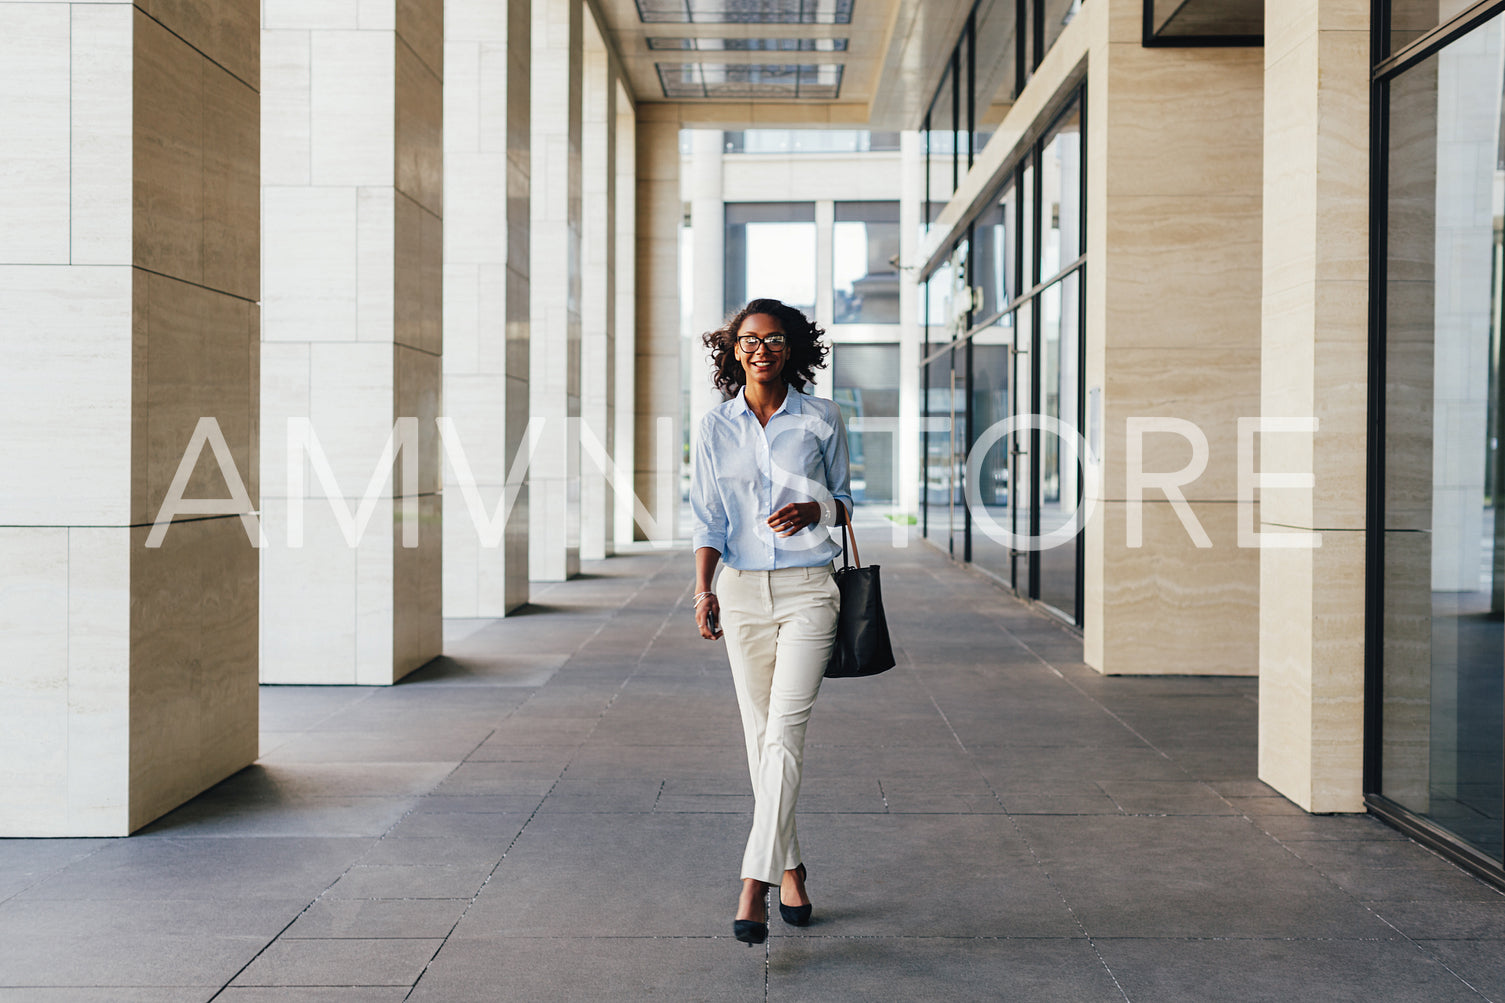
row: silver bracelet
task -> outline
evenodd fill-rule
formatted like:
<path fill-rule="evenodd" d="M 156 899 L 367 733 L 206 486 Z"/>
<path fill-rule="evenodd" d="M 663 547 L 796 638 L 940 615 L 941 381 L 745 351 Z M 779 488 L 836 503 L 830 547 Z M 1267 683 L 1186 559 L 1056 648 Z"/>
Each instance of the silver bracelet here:
<path fill-rule="evenodd" d="M 707 597 L 713 597 L 716 593 L 709 591 L 696 593 L 692 601 L 692 607 L 697 608 L 702 600 Z"/>

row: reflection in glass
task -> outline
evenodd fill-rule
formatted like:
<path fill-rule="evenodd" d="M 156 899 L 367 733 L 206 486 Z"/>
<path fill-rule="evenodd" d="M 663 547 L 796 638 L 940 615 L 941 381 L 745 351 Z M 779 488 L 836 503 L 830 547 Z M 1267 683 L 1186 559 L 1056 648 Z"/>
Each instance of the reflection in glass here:
<path fill-rule="evenodd" d="M 897 468 L 895 447 L 899 400 L 900 347 L 897 343 L 865 344 L 843 342 L 834 347 L 832 357 L 833 396 L 840 408 L 847 431 L 853 499 L 856 503 L 891 502 L 895 499 Z"/>
<path fill-rule="evenodd" d="M 1074 432 L 1079 422 L 1079 272 L 1044 290 L 1038 300 L 1040 315 L 1040 360 L 1041 413 L 1057 420 Z M 1079 450 L 1074 443 L 1063 443 L 1061 437 L 1042 430 L 1039 436 L 1039 533 L 1042 537 L 1059 529 L 1073 518 L 1080 496 Z M 1077 614 L 1077 549 L 1074 540 L 1039 552 L 1039 599 L 1075 619 Z"/>
<path fill-rule="evenodd" d="M 1011 530 L 1020 540 L 1035 533 L 1035 495 L 1038 489 L 1034 482 L 1033 436 L 1028 430 L 1022 430 L 1011 436 L 1012 462 L 1009 484 L 1017 486 L 1011 497 L 1009 514 L 1012 518 Z M 1014 354 L 1011 385 L 1015 415 L 1025 415 L 1036 412 L 1032 374 L 1034 353 L 1030 349 L 1029 342 L 1032 337 L 1033 316 L 1038 300 L 1030 300 L 1021 305 L 1015 315 L 1015 334 L 1020 350 Z M 1037 554 L 1022 549 L 1014 558 L 1014 583 L 1022 594 L 1032 595 L 1031 568 Z"/>
<path fill-rule="evenodd" d="M 1076 105 L 1072 110 L 1057 124 L 1043 146 L 1042 167 L 1042 226 L 1044 230 L 1041 252 L 1040 281 L 1048 280 L 1081 254 L 1080 111 Z"/>
<path fill-rule="evenodd" d="M 1081 0 L 1044 0 L 1044 52 L 1048 52 L 1064 29 L 1080 11 Z"/>
<path fill-rule="evenodd" d="M 925 415 L 929 420 L 924 459 L 925 477 L 923 497 L 926 508 L 925 531 L 927 536 L 938 544 L 949 548 L 955 513 L 957 480 L 953 460 L 956 448 L 953 439 L 958 430 L 953 421 L 953 381 L 952 362 L 955 351 L 944 348 L 926 367 L 927 383 L 925 398 Z"/>
<path fill-rule="evenodd" d="M 1505 176 L 1500 159 L 1502 21 L 1498 17 L 1395 78 L 1390 85 L 1385 350 L 1386 354 L 1385 507 L 1383 567 L 1382 732 L 1381 794 L 1433 821 L 1496 860 L 1502 860 L 1502 723 L 1505 719 L 1505 515 L 1498 447 L 1504 428 L 1499 404 L 1502 248 L 1499 221 L 1505 213 Z M 1433 24 L 1436 7 L 1412 25 Z"/>
<path fill-rule="evenodd" d="M 1395 52 L 1424 35 L 1433 28 L 1450 20 L 1472 6 L 1472 0 L 1389 0 L 1389 46 L 1387 54 Z"/>
<path fill-rule="evenodd" d="M 1009 389 L 1012 327 L 997 326 L 978 332 L 973 339 L 971 398 L 973 421 L 968 454 L 979 444 L 984 447 L 981 456 L 970 455 L 969 460 L 978 462 L 978 475 L 973 503 L 969 508 L 972 524 L 972 561 L 979 566 L 1012 585 L 1012 560 L 1006 537 L 995 531 L 994 527 L 1011 528 L 1010 493 L 1010 437 L 996 438 L 997 425 L 1010 417 Z"/>
<path fill-rule="evenodd" d="M 1020 190 L 1022 193 L 1020 223 L 1022 272 L 1021 273 L 1021 293 L 1027 292 L 1041 279 L 1035 267 L 1035 249 L 1037 238 L 1037 222 L 1034 203 L 1034 179 L 1036 168 L 1032 161 L 1021 172 Z"/>
<path fill-rule="evenodd" d="M 816 298 L 816 232 L 813 203 L 727 203 L 726 208 L 725 249 L 725 310 L 733 313 L 752 298 L 773 297 L 814 317 Z"/>
<path fill-rule="evenodd" d="M 838 324 L 864 323 L 895 324 L 899 322 L 899 274 L 897 262 L 900 251 L 899 206 L 897 202 L 837 202 L 835 206 L 833 248 L 834 322 Z"/>
<path fill-rule="evenodd" d="M 1015 272 L 1017 265 L 1015 249 L 1015 189 L 1011 183 L 997 200 L 975 221 L 973 229 L 973 282 L 982 292 L 976 320 L 983 321 L 1006 309 L 1015 294 Z"/>
<path fill-rule="evenodd" d="M 927 177 L 927 202 L 944 206 L 956 189 L 956 154 L 957 150 L 954 63 L 947 71 L 930 111 L 924 135 Z"/>

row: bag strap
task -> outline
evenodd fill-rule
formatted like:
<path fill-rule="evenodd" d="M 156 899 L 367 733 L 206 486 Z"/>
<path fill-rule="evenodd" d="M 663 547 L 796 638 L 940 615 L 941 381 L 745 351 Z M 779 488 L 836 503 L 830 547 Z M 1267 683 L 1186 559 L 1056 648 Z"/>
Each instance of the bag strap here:
<path fill-rule="evenodd" d="M 845 513 L 842 528 L 843 568 L 850 567 L 861 567 L 858 549 L 854 531 L 851 526 L 851 513 Z M 852 559 L 850 566 L 847 559 L 847 543 L 849 534 L 851 539 Z"/>

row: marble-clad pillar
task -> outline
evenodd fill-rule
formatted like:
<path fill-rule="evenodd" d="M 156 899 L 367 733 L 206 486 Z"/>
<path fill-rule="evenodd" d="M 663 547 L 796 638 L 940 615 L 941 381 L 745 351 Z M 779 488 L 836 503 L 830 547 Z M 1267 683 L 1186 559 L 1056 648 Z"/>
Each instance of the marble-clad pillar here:
<path fill-rule="evenodd" d="M 1238 545 L 1238 419 L 1259 414 L 1263 68 L 1260 50 L 1252 48 L 1145 48 L 1139 0 L 1108 0 L 1094 17 L 1086 116 L 1087 231 L 1085 387 L 1101 404 L 1098 501 L 1084 535 L 1084 661 L 1106 674 L 1257 674 L 1259 552 Z M 1163 489 L 1141 489 L 1140 475 L 1171 474 L 1192 465 L 1197 434 L 1206 442 L 1206 469 L 1178 489 L 1185 500 L 1179 510 Z M 1143 434 L 1141 463 L 1131 466 L 1131 420 L 1171 418 L 1190 434 L 1159 430 Z M 1075 413 L 1075 404 L 1062 401 L 1062 414 Z"/>
<path fill-rule="evenodd" d="M 614 552 L 614 491 L 603 465 L 615 450 L 615 289 L 616 111 L 617 67 L 593 16 L 585 17 L 582 111 L 582 180 L 581 435 L 600 447 L 600 456 L 582 455 L 580 474 L 581 516 L 580 558 L 601 559 Z"/>
<path fill-rule="evenodd" d="M 528 485 L 525 478 L 513 486 L 515 500 L 500 526 L 494 524 L 514 459 L 527 455 L 525 436 L 529 413 L 529 235 L 531 0 L 445 0 L 444 189 L 448 221 L 444 229 L 444 407 L 458 438 L 445 447 L 452 456 L 462 453 L 474 487 L 466 489 L 455 461 L 445 464 L 443 613 L 449 617 L 500 617 L 528 602 Z"/>
<path fill-rule="evenodd" d="M 634 488 L 636 496 L 656 521 L 655 540 L 668 541 L 677 537 L 679 464 L 682 435 L 680 414 L 681 362 L 679 246 L 683 207 L 680 188 L 679 119 L 673 105 L 640 104 L 636 124 L 636 317 L 634 415 Z M 635 538 L 650 539 L 647 527 L 636 525 Z M 659 430 L 662 423 L 670 430 L 666 442 Z"/>
<path fill-rule="evenodd" d="M 262 679 L 282 683 L 390 684 L 437 655 L 441 646 L 441 533 L 438 411 L 441 386 L 443 33 L 443 0 L 388 0 L 338 5 L 265 0 L 263 12 L 266 99 L 262 133 L 265 291 L 262 329 L 263 501 L 269 543 L 262 557 Z M 316 444 L 288 443 L 303 418 Z M 389 469 L 380 461 L 388 444 L 396 453 Z M 289 472 L 290 447 L 304 458 Z M 416 459 L 416 486 L 403 470 Z M 400 500 L 416 493 L 416 512 Z M 293 538 L 302 519 L 302 546 Z"/>
<path fill-rule="evenodd" d="M 557 582 L 578 574 L 580 550 L 580 445 L 574 422 L 581 416 L 581 328 L 582 96 L 584 0 L 533 0 L 532 53 L 530 296 L 530 417 L 541 423 L 542 437 L 529 469 L 529 578 Z"/>
<path fill-rule="evenodd" d="M 1259 530 L 1311 540 L 1311 547 L 1266 547 L 1260 551 L 1260 704 L 1259 777 L 1309 812 L 1362 811 L 1368 338 L 1370 25 L 1368 8 L 1329 0 L 1271 0 L 1266 4 L 1262 415 L 1269 417 L 1316 417 L 1317 432 L 1264 434 L 1257 446 L 1261 471 L 1315 473 L 1315 488 L 1264 490 L 1259 499 Z"/>
<path fill-rule="evenodd" d="M 232 476 L 254 506 L 257 497 L 259 232 L 257 130 L 260 68 L 256 0 L 208 0 L 195 4 L 0 3 L 0 317 L 0 411 L 5 427 L 0 510 L 0 836 L 125 836 L 257 758 L 257 551 L 238 515 L 202 515 L 172 523 L 155 548 L 146 540 L 201 417 L 214 419 L 235 469 L 227 476 L 207 457 L 194 468 L 183 498 L 224 499 Z"/>
<path fill-rule="evenodd" d="M 618 478 L 614 498 L 614 543 L 617 547 L 634 539 L 633 478 L 635 447 L 634 436 L 636 405 L 635 392 L 636 319 L 636 108 L 624 82 L 619 79 L 614 86 L 615 144 L 615 167 L 616 171 L 614 209 L 615 222 L 614 287 L 614 436 L 612 456 L 616 468 L 629 473 L 626 478 Z"/>
<path fill-rule="evenodd" d="M 725 217 L 723 151 L 724 135 L 721 130 L 695 129 L 690 132 L 689 178 L 684 179 L 685 196 L 690 206 L 692 273 L 691 328 L 686 349 L 689 360 L 690 436 L 692 453 L 696 447 L 701 419 L 713 407 L 721 403 L 722 395 L 713 383 L 709 351 L 701 344 L 700 335 L 721 327 L 727 311 L 741 306 L 725 303 Z"/>

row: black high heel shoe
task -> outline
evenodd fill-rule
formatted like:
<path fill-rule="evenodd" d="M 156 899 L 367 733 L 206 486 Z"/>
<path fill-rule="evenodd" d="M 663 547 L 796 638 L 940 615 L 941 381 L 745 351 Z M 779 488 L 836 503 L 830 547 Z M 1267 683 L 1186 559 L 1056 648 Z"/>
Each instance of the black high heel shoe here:
<path fill-rule="evenodd" d="M 764 943 L 768 935 L 768 923 L 749 919 L 734 919 L 733 929 L 735 939 L 751 946 Z M 765 886 L 765 896 L 767 890 Z"/>
<path fill-rule="evenodd" d="M 812 911 L 812 905 L 808 903 L 801 906 L 788 906 L 781 901 L 779 906 L 780 914 L 786 924 L 799 927 L 807 926 L 810 922 Z M 795 870 L 799 873 L 802 883 L 806 880 L 805 864 L 800 863 Z"/>

